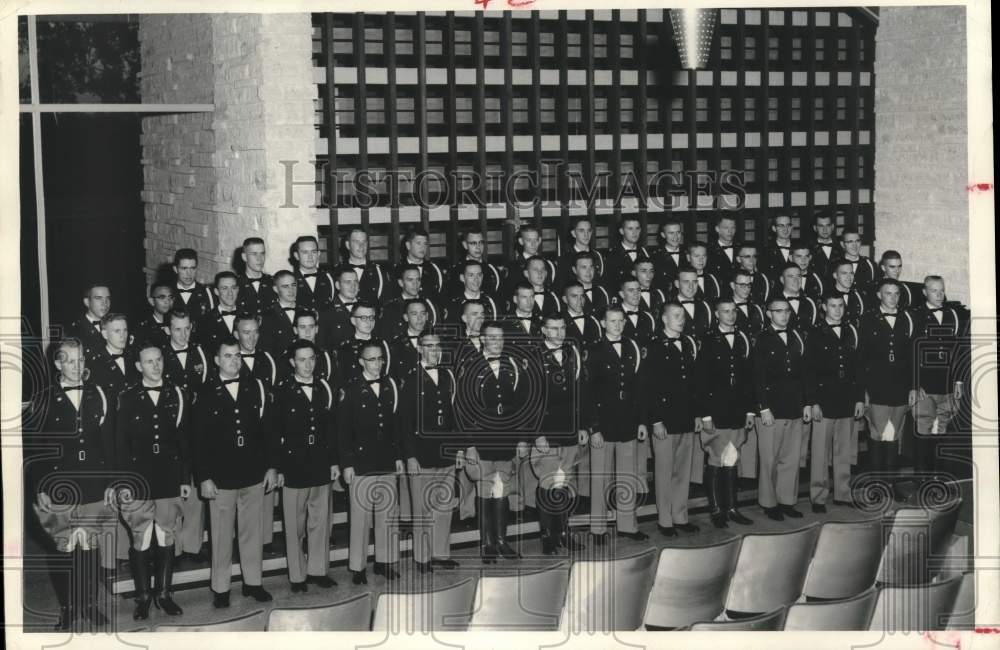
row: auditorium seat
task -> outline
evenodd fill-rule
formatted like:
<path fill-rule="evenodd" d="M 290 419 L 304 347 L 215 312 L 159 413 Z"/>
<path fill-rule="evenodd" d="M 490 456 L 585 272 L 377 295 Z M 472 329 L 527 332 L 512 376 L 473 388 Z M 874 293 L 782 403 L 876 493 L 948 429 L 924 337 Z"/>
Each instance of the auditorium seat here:
<path fill-rule="evenodd" d="M 476 579 L 468 578 L 452 586 L 433 591 L 410 593 L 382 593 L 377 601 L 372 629 L 376 631 L 386 631 L 394 633 L 410 633 L 438 631 L 466 631 L 472 610 L 472 605 L 476 587 Z"/>
<path fill-rule="evenodd" d="M 881 517 L 853 522 L 826 522 L 821 526 L 814 553 L 810 562 L 802 592 L 803 597 L 831 600 L 849 598 L 864 592 L 874 584 L 884 548 L 883 523 Z"/>
<path fill-rule="evenodd" d="M 367 631 L 371 630 L 372 606 L 372 598 L 370 593 L 364 593 L 348 600 L 328 605 L 308 607 L 284 608 L 273 608 L 268 614 L 267 631 Z"/>
<path fill-rule="evenodd" d="M 565 601 L 569 572 L 568 567 L 559 566 L 542 571 L 506 576 L 484 576 L 479 579 L 473 603 L 473 613 L 468 627 L 470 631 L 505 631 L 517 630 L 548 631 L 558 629 L 561 605 Z"/>
<path fill-rule="evenodd" d="M 579 561 L 572 565 L 567 592 L 559 629 L 573 633 L 612 630 L 634 631 L 641 628 L 647 598 L 653 582 L 658 555 L 657 549 L 651 549 L 634 556 L 613 560 Z"/>
<path fill-rule="evenodd" d="M 152 629 L 156 632 L 220 632 L 243 631 L 265 631 L 265 611 L 261 609 L 239 617 L 212 623 L 192 624 L 188 625 L 180 624 L 159 624 Z"/>
<path fill-rule="evenodd" d="M 725 605 L 726 613 L 732 617 L 770 612 L 779 607 L 791 605 L 799 598 L 819 532 L 819 525 L 814 523 L 802 529 L 781 533 L 747 534 L 743 539 L 736 568 L 730 585 Z"/>
<path fill-rule="evenodd" d="M 927 631 L 944 629 L 948 617 L 953 611 L 963 579 L 962 575 L 956 575 L 941 582 L 922 585 L 896 586 L 880 588 L 869 629 L 889 632 L 915 630 Z"/>
<path fill-rule="evenodd" d="M 784 630 L 805 631 L 862 631 L 868 629 L 878 593 L 875 587 L 871 586 L 866 591 L 849 598 L 818 602 L 796 603 L 789 608 L 784 626 Z"/>
<path fill-rule="evenodd" d="M 886 544 L 876 581 L 881 586 L 897 586 L 916 585 L 929 583 L 935 573 L 935 566 L 945 555 L 954 531 L 961 502 L 956 499 L 934 507 L 911 507 L 901 508 L 891 515 L 891 526 L 887 526 Z"/>
<path fill-rule="evenodd" d="M 946 626 L 947 630 L 970 630 L 974 628 L 974 621 L 976 601 L 976 579 L 974 571 L 969 571 L 963 574 L 960 586 Z"/>
<path fill-rule="evenodd" d="M 734 620 L 714 621 L 707 621 L 695 623 L 688 628 L 692 631 L 773 631 L 778 631 L 782 630 L 786 614 L 786 607 L 781 607 L 772 611 L 752 617 Z"/>
<path fill-rule="evenodd" d="M 726 596 L 740 551 L 741 539 L 737 537 L 715 545 L 689 548 L 664 548 L 660 553 L 656 576 L 647 602 L 644 622 L 647 629 L 684 627 L 695 622 L 713 619 L 723 611 Z"/>

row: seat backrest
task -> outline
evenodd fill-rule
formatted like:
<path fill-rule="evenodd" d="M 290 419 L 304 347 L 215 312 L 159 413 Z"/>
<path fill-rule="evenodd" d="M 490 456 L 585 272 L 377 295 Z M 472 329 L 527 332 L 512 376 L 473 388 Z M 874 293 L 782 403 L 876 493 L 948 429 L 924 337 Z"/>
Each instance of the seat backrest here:
<path fill-rule="evenodd" d="M 941 582 L 922 585 L 887 587 L 880 589 L 872 618 L 869 625 L 869 630 L 890 631 L 909 631 L 913 630 L 928 631 L 943 629 L 954 607 L 963 576 L 957 575 Z"/>
<path fill-rule="evenodd" d="M 268 614 L 267 631 L 367 631 L 371 630 L 372 604 L 371 593 L 364 593 L 348 600 L 324 606 L 293 608 L 273 608 Z"/>
<path fill-rule="evenodd" d="M 559 566 L 538 572 L 506 576 L 484 576 L 479 579 L 473 603 L 473 612 L 468 628 L 475 631 L 557 630 L 561 606 L 565 600 L 569 573 L 568 566 Z"/>
<path fill-rule="evenodd" d="M 751 617 L 725 621 L 708 621 L 696 623 L 690 626 L 690 631 L 782 631 L 786 613 L 786 607 L 781 607 L 773 611 Z"/>
<path fill-rule="evenodd" d="M 741 539 L 737 537 L 716 545 L 690 548 L 664 548 L 660 553 L 656 576 L 648 598 L 644 620 L 645 625 L 666 628 L 675 628 L 690 625 L 697 621 L 712 620 L 723 610 L 726 596 L 739 554 Z"/>
<path fill-rule="evenodd" d="M 264 610 L 258 610 L 243 616 L 213 623 L 208 623 L 188 625 L 156 625 L 153 631 L 160 632 L 219 632 L 242 631 L 265 631 L 265 614 Z"/>
<path fill-rule="evenodd" d="M 412 593 L 382 593 L 377 600 L 372 628 L 376 631 L 388 631 L 394 633 L 424 633 L 434 631 L 465 631 L 472 611 L 472 604 L 477 582 L 474 578 L 468 578 L 455 585 L 435 591 Z"/>
<path fill-rule="evenodd" d="M 821 527 L 815 550 L 811 559 L 802 592 L 806 596 L 814 598 L 833 599 L 849 598 L 862 593 L 874 584 L 884 548 L 883 521 L 881 517 L 857 522 L 826 522 Z"/>
<path fill-rule="evenodd" d="M 764 534 L 749 534 L 744 536 L 737 564 L 727 595 L 725 607 L 729 612 L 754 613 L 772 612 L 779 607 L 791 605 L 800 595 L 820 527 L 814 524 L 807 527 L 786 533 Z"/>
<path fill-rule="evenodd" d="M 642 624 L 646 602 L 655 576 L 655 568 L 659 554 L 656 549 L 651 549 L 640 554 L 623 559 L 575 562 L 570 571 L 569 583 L 559 629 L 575 632 L 587 631 L 624 630 L 633 631 L 639 629 Z"/>
<path fill-rule="evenodd" d="M 877 596 L 877 590 L 873 586 L 856 596 L 844 599 L 819 602 L 796 603 L 789 608 L 785 621 L 784 630 L 807 631 L 863 631 L 868 629 Z"/>
<path fill-rule="evenodd" d="M 877 578 L 879 585 L 904 586 L 930 583 L 934 571 L 932 558 L 945 555 L 957 521 L 960 501 L 954 500 L 933 508 L 899 508 L 891 518 L 891 525 L 886 525 L 886 544 Z"/>
<path fill-rule="evenodd" d="M 975 571 L 968 571 L 962 575 L 962 580 L 946 626 L 947 630 L 970 630 L 974 628 L 974 623 L 976 599 L 975 589 L 976 585 Z"/>

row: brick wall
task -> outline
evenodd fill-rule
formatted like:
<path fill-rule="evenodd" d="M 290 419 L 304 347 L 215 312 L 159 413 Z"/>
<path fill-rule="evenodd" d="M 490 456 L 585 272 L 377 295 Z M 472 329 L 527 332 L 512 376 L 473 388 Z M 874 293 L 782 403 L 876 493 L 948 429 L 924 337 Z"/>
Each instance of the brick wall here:
<path fill-rule="evenodd" d="M 296 178 L 312 178 L 315 156 L 314 99 L 316 92 L 311 69 L 311 27 L 309 14 L 144 15 L 139 23 L 142 54 L 142 94 L 144 102 L 215 103 L 213 113 L 175 114 L 144 118 L 142 139 L 147 265 L 149 275 L 183 246 L 196 249 L 201 259 L 199 278 L 208 282 L 217 271 L 229 268 L 235 251 L 246 236 L 261 236 L 268 244 L 268 271 L 287 267 L 288 244 L 301 234 L 315 234 L 316 228 L 311 215 L 312 191 L 306 187 L 294 196 L 294 208 L 286 207 L 284 168 L 280 160 L 296 160 Z"/>
<path fill-rule="evenodd" d="M 968 239 L 969 211 L 967 192 L 966 39 L 965 8 L 959 7 L 882 7 L 876 37 L 875 80 L 875 195 L 876 257 L 889 247 L 900 251 L 904 261 L 904 280 L 921 281 L 926 274 L 937 273 L 945 277 L 949 298 L 968 303 L 969 291 Z"/>

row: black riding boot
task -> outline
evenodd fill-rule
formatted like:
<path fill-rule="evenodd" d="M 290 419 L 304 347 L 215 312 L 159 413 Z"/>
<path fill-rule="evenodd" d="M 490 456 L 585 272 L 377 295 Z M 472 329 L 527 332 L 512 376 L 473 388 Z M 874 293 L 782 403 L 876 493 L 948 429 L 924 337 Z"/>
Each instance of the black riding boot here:
<path fill-rule="evenodd" d="M 508 497 L 503 497 L 498 499 L 493 499 L 494 514 L 493 518 L 494 536 L 497 552 L 500 556 L 506 559 L 517 559 L 521 557 L 519 553 L 512 548 L 505 540 L 509 513 Z"/>
<path fill-rule="evenodd" d="M 719 467 L 707 464 L 704 469 L 703 485 L 705 489 L 710 515 L 710 519 L 716 528 L 728 528 L 726 521 L 727 520 L 726 509 L 725 505 L 728 497 L 724 490 L 720 490 L 721 480 L 721 472 Z"/>
<path fill-rule="evenodd" d="M 552 491 L 537 487 L 536 492 L 536 500 L 538 512 L 540 535 L 543 555 L 556 555 L 558 542 L 558 516 L 552 513 L 553 503 Z"/>
<path fill-rule="evenodd" d="M 153 599 L 150 586 L 150 570 L 149 566 L 150 550 L 140 551 L 133 548 L 129 550 L 131 568 L 135 587 L 136 599 L 136 607 L 133 614 L 133 620 L 144 620 L 148 619 L 150 607 Z"/>
<path fill-rule="evenodd" d="M 492 499 L 484 498 L 477 498 L 477 504 L 480 541 L 482 559 L 484 563 L 495 563 L 497 555 L 496 542 L 493 536 L 494 530 L 492 523 L 493 515 Z"/>
<path fill-rule="evenodd" d="M 175 549 L 174 545 L 163 547 L 157 547 L 156 552 L 157 563 L 156 570 L 157 584 L 154 599 L 154 604 L 165 613 L 172 616 L 182 615 L 183 611 L 172 599 L 171 589 L 172 585 L 174 554 Z"/>
<path fill-rule="evenodd" d="M 727 495 L 727 502 L 726 515 L 728 520 L 741 525 L 749 525 L 753 523 L 751 519 L 743 515 L 738 509 L 738 489 L 737 466 L 726 467 L 721 468 L 722 484 L 719 490 Z"/>

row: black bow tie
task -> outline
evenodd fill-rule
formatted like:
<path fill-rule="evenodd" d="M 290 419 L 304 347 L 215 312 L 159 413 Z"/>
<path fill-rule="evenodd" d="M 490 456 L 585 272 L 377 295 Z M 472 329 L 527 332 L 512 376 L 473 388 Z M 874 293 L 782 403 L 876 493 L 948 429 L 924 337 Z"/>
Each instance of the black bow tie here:
<path fill-rule="evenodd" d="M 532 321 L 535 319 L 531 316 L 524 317 L 522 316 L 517 316 L 518 320 L 523 321 Z"/>
<path fill-rule="evenodd" d="M 790 246 L 777 245 L 777 249 L 778 248 L 782 250 L 790 250 Z"/>
<path fill-rule="evenodd" d="M 693 304 L 696 302 L 693 300 L 681 300 L 680 303 L 681 305 L 688 304 Z"/>
<path fill-rule="evenodd" d="M 539 296 L 537 295 L 541 295 L 544 296 L 546 292 L 544 291 L 534 291 L 534 295 Z"/>
<path fill-rule="evenodd" d="M 124 358 L 124 353 L 109 353 L 109 355 L 111 359 L 115 359 Z"/>
<path fill-rule="evenodd" d="M 343 302 L 342 301 L 341 306 L 347 309 L 352 309 L 356 303 L 357 302 Z"/>
<path fill-rule="evenodd" d="M 220 309 L 219 311 L 220 315 L 224 316 L 227 315 L 233 315 L 237 314 L 235 309 L 228 310 L 224 310 Z"/>
<path fill-rule="evenodd" d="M 730 331 L 726 332 L 720 330 L 720 333 L 728 337 L 735 336 L 735 331 Z"/>
<path fill-rule="evenodd" d="M 619 349 L 620 347 L 622 342 L 620 340 L 618 341 L 610 341 L 609 339 L 609 343 L 613 346 L 618 346 Z"/>
<path fill-rule="evenodd" d="M 576 321 L 585 320 L 586 316 L 584 313 L 583 315 L 575 316 L 571 316 L 570 318 L 574 321 Z"/>
<path fill-rule="evenodd" d="M 89 321 L 91 325 L 95 327 L 96 329 L 100 330 L 101 326 L 101 321 L 99 320 L 97 321 Z"/>
<path fill-rule="evenodd" d="M 837 330 L 841 329 L 842 325 L 840 324 L 830 324 L 830 328 L 836 330 Z"/>
<path fill-rule="evenodd" d="M 370 386 L 374 384 L 378 384 L 382 379 L 383 378 L 379 377 L 371 380 L 365 379 L 366 384 Z"/>
<path fill-rule="evenodd" d="M 941 312 L 943 311 L 943 307 L 938 307 L 936 308 L 929 308 L 928 310 L 930 313 Z"/>
<path fill-rule="evenodd" d="M 251 353 L 242 353 L 241 351 L 240 356 L 243 358 L 253 358 L 257 355 L 256 354 L 255 352 Z"/>
<path fill-rule="evenodd" d="M 248 278 L 249 282 L 253 284 L 253 283 L 257 283 L 258 284 L 261 282 L 262 278 Z"/>
<path fill-rule="evenodd" d="M 161 392 L 162 388 L 162 386 L 157 386 L 153 387 L 147 386 L 143 386 L 143 390 L 147 391 L 160 392 Z"/>
<path fill-rule="evenodd" d="M 635 315 L 637 316 L 640 312 L 639 310 L 624 310 L 626 315 L 629 316 Z"/>
<path fill-rule="evenodd" d="M 744 307 L 748 306 L 749 303 L 745 302 L 737 302 L 735 303 L 734 303 L 736 307 Z"/>
<path fill-rule="evenodd" d="M 286 312 L 292 312 L 296 311 L 296 307 L 281 307 L 282 310 Z"/>
<path fill-rule="evenodd" d="M 178 293 L 192 293 L 195 291 L 195 287 L 185 289 L 183 288 L 177 287 L 177 289 L 176 289 Z"/>
<path fill-rule="evenodd" d="M 774 332 L 779 333 L 785 333 L 788 331 L 785 329 L 774 329 Z"/>
<path fill-rule="evenodd" d="M 312 277 L 316 277 L 318 274 L 318 272 L 311 272 L 307 273 L 301 273 L 301 277 L 306 278 Z"/>
<path fill-rule="evenodd" d="M 83 386 L 84 385 L 80 384 L 79 385 L 67 386 L 61 386 L 61 389 L 65 392 L 67 392 L 77 390 L 81 391 L 83 390 Z"/>
<path fill-rule="evenodd" d="M 649 289 L 640 289 L 640 293 L 649 294 L 651 290 Z"/>
<path fill-rule="evenodd" d="M 408 335 L 407 339 L 408 338 L 410 340 L 416 340 L 420 338 L 420 337 L 419 333 L 418 335 Z"/>
<path fill-rule="evenodd" d="M 502 358 L 503 357 L 497 356 L 489 356 L 491 357 L 486 357 L 486 360 L 491 363 L 494 362 L 500 362 Z"/>
<path fill-rule="evenodd" d="M 785 296 L 784 299 L 789 302 L 794 301 L 798 302 L 800 301 L 800 297 L 796 296 Z"/>
<path fill-rule="evenodd" d="M 670 337 L 668 336 L 664 338 L 666 342 L 669 343 L 679 342 L 681 339 L 678 337 Z"/>
<path fill-rule="evenodd" d="M 175 354 L 188 353 L 189 349 L 188 347 L 181 349 L 175 349 L 171 348 L 171 349 Z"/>
<path fill-rule="evenodd" d="M 223 386 L 230 384 L 237 383 L 241 380 L 240 379 L 239 376 L 235 378 L 226 380 L 222 380 L 221 382 Z"/>
<path fill-rule="evenodd" d="M 723 250 L 730 250 L 734 248 L 734 245 L 721 245 L 720 243 L 719 247 Z"/>
<path fill-rule="evenodd" d="M 313 388 L 315 383 L 311 382 L 304 382 L 297 380 L 296 379 L 296 383 L 300 386 Z"/>
<path fill-rule="evenodd" d="M 363 272 L 365 271 L 366 267 L 365 265 L 351 265 L 353 269 L 362 271 Z"/>

